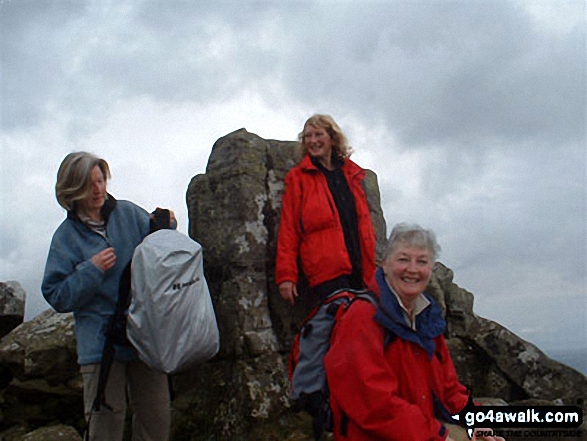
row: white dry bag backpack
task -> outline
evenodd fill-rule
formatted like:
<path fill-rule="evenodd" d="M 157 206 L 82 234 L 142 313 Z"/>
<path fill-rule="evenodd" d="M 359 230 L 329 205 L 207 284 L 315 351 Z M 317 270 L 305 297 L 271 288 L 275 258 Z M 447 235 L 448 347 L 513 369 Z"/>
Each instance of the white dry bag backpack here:
<path fill-rule="evenodd" d="M 184 371 L 212 358 L 219 351 L 219 333 L 208 287 L 204 276 L 202 246 L 177 230 L 163 229 L 148 235 L 134 251 L 131 269 L 131 302 L 129 307 L 127 323 L 127 335 L 143 362 L 155 369 L 169 374 Z"/>

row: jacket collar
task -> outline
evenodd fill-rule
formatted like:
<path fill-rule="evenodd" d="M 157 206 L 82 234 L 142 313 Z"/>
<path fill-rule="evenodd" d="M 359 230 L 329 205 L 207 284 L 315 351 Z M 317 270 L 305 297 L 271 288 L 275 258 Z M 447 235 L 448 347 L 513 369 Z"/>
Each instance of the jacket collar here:
<path fill-rule="evenodd" d="M 340 168 L 348 179 L 349 179 L 357 175 L 364 176 L 365 172 L 361 167 L 348 158 L 346 158 L 341 162 Z M 311 157 L 306 154 L 302 159 L 299 165 L 303 171 L 308 172 L 320 172 L 319 168 L 313 163 Z"/>
<path fill-rule="evenodd" d="M 402 339 L 416 343 L 426 351 L 431 358 L 435 349 L 435 344 L 434 339 L 443 334 L 446 328 L 446 323 L 442 315 L 442 309 L 431 297 L 424 293 L 430 304 L 427 308 L 422 311 L 416 318 L 416 330 L 411 329 L 404 319 L 401 307 L 397 298 L 390 289 L 388 285 L 382 268 L 378 268 L 376 272 L 375 278 L 380 296 L 380 302 L 374 319 L 389 333 Z"/>
<path fill-rule="evenodd" d="M 104 223 L 107 224 L 111 213 L 113 212 L 117 205 L 117 201 L 112 195 L 108 193 L 108 196 L 103 205 L 101 209 L 101 214 L 104 220 Z M 67 212 L 67 218 L 75 221 L 82 222 L 76 210 L 77 203 L 74 204 L 74 209 Z"/>
<path fill-rule="evenodd" d="M 300 166 L 304 171 L 309 172 L 317 172 L 319 171 L 318 167 L 314 164 L 311 157 L 307 154 L 301 159 Z"/>
<path fill-rule="evenodd" d="M 333 155 L 332 154 L 331 162 L 333 166 L 333 170 L 341 169 L 344 164 L 344 160 L 341 159 Z M 318 159 L 310 157 L 310 159 L 312 163 L 318 170 L 325 171 L 330 171 L 320 163 Z"/>

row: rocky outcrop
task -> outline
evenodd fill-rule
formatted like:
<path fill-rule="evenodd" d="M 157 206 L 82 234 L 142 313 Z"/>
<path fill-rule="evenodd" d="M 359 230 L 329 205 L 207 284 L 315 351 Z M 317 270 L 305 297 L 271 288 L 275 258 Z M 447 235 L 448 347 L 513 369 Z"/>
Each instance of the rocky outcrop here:
<path fill-rule="evenodd" d="M 80 435 L 73 427 L 60 424 L 50 426 L 42 427 L 29 432 L 22 426 L 15 426 L 10 429 L 0 433 L 0 440 L 5 441 L 82 441 L 82 437 Z"/>
<path fill-rule="evenodd" d="M 493 321 L 477 316 L 473 311 L 473 295 L 453 282 L 453 271 L 438 262 L 427 292 L 434 296 L 445 309 L 448 327 L 448 343 L 461 381 L 472 389 L 476 396 L 499 397 L 511 404 L 531 399 L 535 399 L 572 404 L 581 403 L 587 395 L 587 378 L 577 371 L 549 358 L 536 346 L 522 339 L 504 327 Z"/>
<path fill-rule="evenodd" d="M 25 310 L 25 300 L 26 294 L 18 282 L 10 281 L 4 283 L 0 282 L 0 338 L 4 336 L 23 322 Z"/>
<path fill-rule="evenodd" d="M 214 285 L 215 301 L 220 314 L 232 318 L 220 332 L 223 337 L 222 352 L 224 356 L 246 353 L 259 355 L 271 351 L 284 351 L 290 345 L 296 326 L 316 300 L 308 294 L 300 295 L 302 302 L 292 309 L 282 301 L 277 292 L 274 279 L 276 243 L 284 178 L 287 173 L 299 160 L 297 143 L 265 140 L 242 129 L 218 140 L 214 145 L 205 174 L 194 177 L 188 187 L 187 196 L 190 223 L 189 235 L 203 245 L 208 281 Z M 385 242 L 386 228 L 379 200 L 379 191 L 375 174 L 369 170 L 365 183 L 376 231 L 379 256 Z"/>
<path fill-rule="evenodd" d="M 287 384 L 284 380 L 286 355 L 298 324 L 316 301 L 306 290 L 302 281 L 300 300 L 293 309 L 280 298 L 274 282 L 275 243 L 279 221 L 281 196 L 285 174 L 299 159 L 296 155 L 297 143 L 265 140 L 242 129 L 218 140 L 213 149 L 205 174 L 194 177 L 187 191 L 191 236 L 203 245 L 207 278 L 214 296 L 223 338 L 223 351 L 215 362 L 225 374 L 220 382 L 222 386 L 215 394 L 219 410 L 213 420 L 217 426 L 212 432 L 230 434 L 233 439 L 245 438 L 250 429 L 266 421 L 277 421 L 287 409 Z M 498 397 L 510 402 L 536 398 L 573 404 L 586 395 L 587 381 L 583 375 L 550 359 L 534 346 L 522 340 L 498 324 L 475 315 L 473 311 L 473 295 L 454 284 L 452 271 L 439 263 L 436 267 L 429 289 L 446 311 L 450 346 L 462 381 L 471 387 L 477 396 Z M 385 242 L 385 222 L 381 209 L 376 175 L 369 173 L 366 189 L 375 226 L 380 258 Z M 235 401 L 232 394 L 225 391 L 247 391 Z M 198 389 L 193 389 L 193 402 L 200 402 Z M 222 415 L 232 415 L 228 422 Z M 225 412 L 231 408 L 239 413 Z"/>
<path fill-rule="evenodd" d="M 25 301 L 26 295 L 19 283 L 13 281 L 2 283 L 0 281 L 0 338 L 5 336 L 23 322 L 25 311 Z M 0 364 L 0 390 L 7 386 L 10 382 L 13 376 L 12 372 L 7 366 Z"/>
<path fill-rule="evenodd" d="M 83 427 L 82 396 L 82 385 L 76 358 L 75 339 L 73 329 L 73 318 L 71 314 L 58 314 L 51 310 L 42 313 L 33 320 L 20 325 L 0 341 L 0 366 L 10 372 L 10 377 L 0 392 L 0 428 L 19 427 L 23 429 L 31 429 L 61 423 L 79 428 Z M 34 439 L 68 439 L 66 438 L 43 438 L 35 437 Z M 15 436 L 10 439 L 21 440 Z"/>
<path fill-rule="evenodd" d="M 287 354 L 297 327 L 315 301 L 301 281 L 299 302 L 292 308 L 278 294 L 274 279 L 276 239 L 284 175 L 297 161 L 297 143 L 265 140 L 242 129 L 219 139 L 214 146 L 205 173 L 192 178 L 187 191 L 191 236 L 203 245 L 206 277 L 212 294 L 221 333 L 221 351 L 216 358 L 192 371 L 174 377 L 174 390 L 172 440 L 307 440 L 312 432 L 306 415 L 290 412 L 288 399 Z M 513 403 L 539 399 L 560 404 L 575 404 L 587 395 L 587 378 L 579 373 L 550 359 L 537 348 L 496 323 L 477 316 L 473 311 L 473 295 L 453 283 L 453 271 L 438 263 L 428 290 L 446 310 L 448 341 L 461 381 L 471 387 L 477 397 L 495 397 Z M 0 366 L 10 371 L 10 379 L 0 392 L 0 431 L 9 430 L 15 438 L 0 438 L 20 440 L 35 429 L 62 423 L 83 431 L 80 378 L 75 360 L 75 346 L 71 316 L 47 311 L 31 322 L 22 324 L 0 342 Z M 365 183 L 381 255 L 385 242 L 385 221 L 381 210 L 376 175 L 370 172 Z"/>

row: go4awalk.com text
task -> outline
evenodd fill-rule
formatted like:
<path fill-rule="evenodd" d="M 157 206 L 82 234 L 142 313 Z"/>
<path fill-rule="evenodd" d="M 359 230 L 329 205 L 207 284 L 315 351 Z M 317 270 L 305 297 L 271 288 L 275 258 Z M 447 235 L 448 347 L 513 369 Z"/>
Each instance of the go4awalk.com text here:
<path fill-rule="evenodd" d="M 510 437 L 543 438 L 560 438 L 582 436 L 578 427 L 583 423 L 583 413 L 581 408 L 577 406 L 477 406 L 469 404 L 457 415 L 452 417 L 467 427 L 469 434 L 476 428 L 487 428 L 489 433 L 506 438 Z M 477 436 L 483 436 L 479 432 Z"/>

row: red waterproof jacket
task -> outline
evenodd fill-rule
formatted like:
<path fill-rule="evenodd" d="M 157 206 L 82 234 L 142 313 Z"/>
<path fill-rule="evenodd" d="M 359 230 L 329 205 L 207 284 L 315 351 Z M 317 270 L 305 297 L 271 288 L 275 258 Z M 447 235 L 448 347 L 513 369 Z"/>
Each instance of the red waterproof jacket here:
<path fill-rule="evenodd" d="M 434 418 L 434 395 L 452 416 L 464 408 L 468 400 L 467 389 L 459 383 L 453 363 L 442 334 L 435 338 L 435 354 L 431 357 L 417 344 L 397 336 L 386 346 L 386 330 L 373 319 L 377 308 L 368 302 L 356 302 L 341 318 L 334 329 L 331 348 L 325 359 L 325 364 L 334 419 L 334 434 L 336 440 L 369 441 L 381 440 L 394 441 L 431 441 L 444 440 L 447 434 L 442 424 Z M 376 286 L 370 285 L 371 290 L 378 291 Z"/>
<path fill-rule="evenodd" d="M 297 283 L 298 279 L 297 260 L 300 256 L 303 271 L 312 287 L 340 276 L 351 274 L 352 267 L 345 243 L 343 231 L 337 210 L 325 176 L 311 161 L 310 157 L 306 155 L 302 161 L 288 173 L 285 179 L 285 191 L 282 198 L 282 208 L 278 239 L 276 266 L 276 284 L 286 281 Z M 366 197 L 361 184 L 366 172 L 347 158 L 341 167 L 351 191 L 354 196 L 357 215 L 362 262 L 363 278 L 367 284 L 375 270 L 375 236 Z"/>

